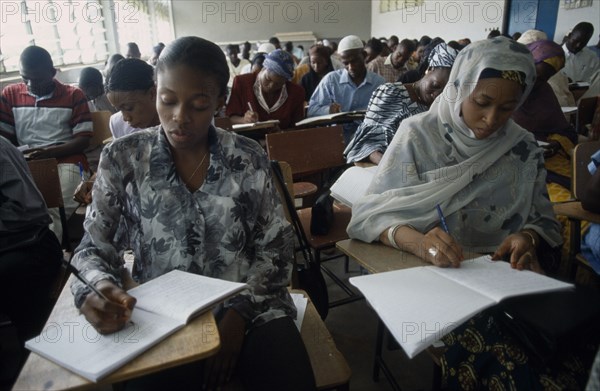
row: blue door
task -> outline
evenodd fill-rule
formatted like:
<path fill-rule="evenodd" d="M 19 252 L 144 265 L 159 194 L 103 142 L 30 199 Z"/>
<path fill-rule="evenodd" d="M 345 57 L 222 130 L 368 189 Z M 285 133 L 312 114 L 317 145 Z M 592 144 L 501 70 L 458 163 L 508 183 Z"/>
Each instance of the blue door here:
<path fill-rule="evenodd" d="M 504 13 L 509 18 L 506 24 L 508 26 L 507 30 L 508 34 L 512 36 L 516 32 L 523 32 L 530 29 L 535 29 L 543 31 L 547 34 L 549 39 L 554 39 L 558 10 L 560 4 L 560 0 L 507 0 L 508 12 Z"/>

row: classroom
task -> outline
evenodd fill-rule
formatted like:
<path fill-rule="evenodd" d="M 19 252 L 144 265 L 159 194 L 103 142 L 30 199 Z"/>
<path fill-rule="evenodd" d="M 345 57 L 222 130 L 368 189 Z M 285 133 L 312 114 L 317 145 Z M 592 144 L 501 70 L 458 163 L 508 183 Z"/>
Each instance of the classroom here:
<path fill-rule="evenodd" d="M 1 0 L 0 6 L 0 390 L 161 390 L 171 387 L 188 390 L 325 390 L 600 389 L 600 92 L 600 0 L 223 0 Z"/>

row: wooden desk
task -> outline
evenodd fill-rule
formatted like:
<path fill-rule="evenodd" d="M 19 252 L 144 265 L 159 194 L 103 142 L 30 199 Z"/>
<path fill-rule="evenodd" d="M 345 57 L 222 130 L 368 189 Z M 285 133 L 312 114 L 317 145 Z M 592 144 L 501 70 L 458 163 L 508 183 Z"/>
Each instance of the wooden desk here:
<path fill-rule="evenodd" d="M 557 203 L 553 205 L 554 214 L 559 215 L 566 216 L 570 223 L 570 230 L 569 234 L 570 238 L 568 263 L 566 267 L 567 271 L 567 277 L 573 280 L 575 280 L 577 268 L 577 257 L 581 249 L 581 221 L 588 221 L 592 223 L 600 224 L 600 214 L 594 213 L 583 209 L 580 201 L 574 201 L 572 202 Z"/>
<path fill-rule="evenodd" d="M 336 243 L 336 247 L 345 254 L 354 259 L 364 268 L 371 273 L 377 273 L 422 266 L 430 266 L 431 264 L 412 254 L 395 249 L 380 243 L 367 243 L 354 239 L 346 239 Z"/>
<path fill-rule="evenodd" d="M 112 374 L 96 383 L 91 382 L 36 354 L 31 353 L 14 386 L 13 390 L 81 390 L 90 389 L 102 384 L 109 384 L 137 377 L 161 370 L 208 357 L 216 353 L 220 347 L 220 340 L 215 320 L 210 310 L 194 319 L 184 328 L 178 331 L 133 360 Z M 55 328 L 77 317 L 78 311 L 73 304 L 73 297 L 70 291 L 71 276 L 61 293 L 55 306 L 46 324 Z M 62 334 L 66 335 L 69 331 L 69 326 L 65 326 Z"/>

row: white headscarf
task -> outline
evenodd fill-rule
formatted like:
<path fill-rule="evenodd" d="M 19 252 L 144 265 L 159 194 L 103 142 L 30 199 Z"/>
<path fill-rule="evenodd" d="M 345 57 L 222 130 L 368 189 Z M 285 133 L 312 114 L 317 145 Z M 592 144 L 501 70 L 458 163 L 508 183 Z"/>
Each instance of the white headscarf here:
<path fill-rule="evenodd" d="M 517 71 L 524 75 L 524 92 L 518 105 L 523 102 L 534 84 L 535 68 L 531 52 L 524 46 L 502 36 L 473 43 L 460 52 L 452 69 L 447 86 L 428 111 L 403 121 L 383 159 L 365 197 L 353 205 L 353 215 L 348 230 L 349 236 L 369 242 L 376 240 L 385 229 L 396 224 L 410 225 L 425 233 L 440 222 L 435 205 L 440 204 L 446 215 L 452 233 L 458 241 L 476 251 L 492 252 L 505 236 L 533 223 L 537 232 L 552 244 L 560 243 L 560 238 L 548 199 L 540 201 L 545 191 L 545 173 L 541 154 L 532 136 L 510 119 L 490 137 L 478 140 L 464 122 L 461 113 L 461 104 L 473 92 L 483 70 L 489 68 L 499 71 Z M 556 235 L 542 233 L 545 229 L 557 231 Z"/>

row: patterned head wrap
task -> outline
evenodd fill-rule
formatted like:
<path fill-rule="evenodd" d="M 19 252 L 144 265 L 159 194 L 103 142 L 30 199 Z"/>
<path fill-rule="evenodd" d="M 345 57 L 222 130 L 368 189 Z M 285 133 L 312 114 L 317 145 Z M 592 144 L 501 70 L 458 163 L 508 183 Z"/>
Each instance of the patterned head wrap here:
<path fill-rule="evenodd" d="M 272 72 L 284 78 L 288 81 L 292 79 L 294 70 L 294 63 L 292 58 L 288 52 L 278 49 L 268 54 L 264 61 L 263 67 Z"/>
<path fill-rule="evenodd" d="M 527 47 L 531 52 L 534 58 L 536 64 L 543 62 L 547 63 L 554 68 L 557 72 L 564 67 L 565 61 L 564 51 L 560 45 L 550 40 L 540 40 L 528 44 Z"/>
<path fill-rule="evenodd" d="M 456 58 L 458 51 L 444 43 L 440 43 L 434 47 L 429 56 L 429 68 L 436 68 L 440 67 L 447 68 L 451 68 Z"/>

